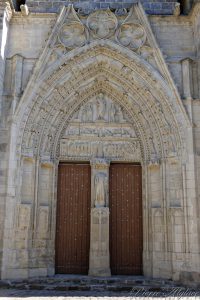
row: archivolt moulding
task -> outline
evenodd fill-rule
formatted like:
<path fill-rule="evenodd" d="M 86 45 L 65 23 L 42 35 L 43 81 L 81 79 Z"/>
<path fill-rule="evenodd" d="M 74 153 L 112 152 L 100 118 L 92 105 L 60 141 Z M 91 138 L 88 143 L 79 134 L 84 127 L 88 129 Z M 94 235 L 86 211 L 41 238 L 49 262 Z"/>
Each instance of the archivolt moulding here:
<path fill-rule="evenodd" d="M 109 41 L 95 41 L 94 43 L 72 51 L 69 54 L 57 61 L 38 78 L 34 86 L 29 91 L 26 103 L 20 103 L 21 109 L 18 110 L 18 119 L 21 124 L 19 131 L 21 135 L 18 140 L 19 150 L 22 146 L 22 153 L 29 151 L 34 155 L 46 155 L 52 158 L 56 156 L 56 149 L 63 132 L 73 114 L 84 103 L 88 102 L 92 97 L 101 93 L 105 93 L 112 98 L 114 102 L 118 102 L 131 116 L 134 128 L 138 131 L 144 155 L 142 159 L 147 160 L 164 158 L 170 155 L 181 155 L 181 150 L 183 146 L 184 127 L 187 127 L 187 121 L 181 106 L 177 102 L 171 90 L 162 76 L 138 55 Z M 26 111 L 23 115 L 22 105 L 26 105 Z M 48 149 L 46 154 L 41 151 Z M 44 142 L 48 144 L 45 147 Z"/>

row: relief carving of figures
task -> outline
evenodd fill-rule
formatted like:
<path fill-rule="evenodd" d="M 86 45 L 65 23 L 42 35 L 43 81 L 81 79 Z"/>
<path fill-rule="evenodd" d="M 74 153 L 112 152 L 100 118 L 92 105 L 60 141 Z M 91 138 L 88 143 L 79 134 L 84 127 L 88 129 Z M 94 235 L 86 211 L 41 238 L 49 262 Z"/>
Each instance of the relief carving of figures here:
<path fill-rule="evenodd" d="M 106 104 L 105 99 L 103 93 L 102 95 L 101 93 L 97 99 L 96 105 L 97 109 L 97 120 L 104 120 L 104 118 L 106 110 Z"/>
<path fill-rule="evenodd" d="M 104 173 L 100 173 L 95 176 L 95 207 L 99 208 L 100 207 L 104 207 L 106 206 L 107 192 L 107 178 Z"/>
<path fill-rule="evenodd" d="M 80 110 L 79 119 L 84 122 L 92 122 L 93 120 L 93 108 L 91 103 L 89 103 Z"/>
<path fill-rule="evenodd" d="M 125 120 L 123 116 L 123 114 L 120 106 L 119 106 L 116 112 L 116 114 L 115 121 L 118 122 L 124 122 Z"/>
<path fill-rule="evenodd" d="M 146 34 L 144 29 L 140 24 L 131 22 L 132 23 L 126 23 L 122 24 L 119 30 L 117 35 L 117 39 L 122 45 L 126 47 L 130 47 L 132 49 L 136 50 L 141 47 L 145 43 L 146 39 Z"/>
<path fill-rule="evenodd" d="M 105 38 L 109 38 L 115 31 L 117 27 L 118 23 L 118 21 L 115 15 L 109 10 L 102 10 L 94 12 L 90 15 L 89 16 L 87 20 L 87 26 L 91 32 L 93 36 L 101 39 Z"/>
<path fill-rule="evenodd" d="M 83 141 L 81 142 L 77 140 L 75 141 L 70 141 L 62 140 L 60 150 L 61 156 L 74 158 L 95 157 L 118 159 L 130 159 L 134 158 L 135 160 L 139 160 L 141 156 L 140 145 L 138 140 L 134 140 L 130 142 L 124 141 L 125 142 L 119 141 L 100 141 L 96 140 L 90 141 Z"/>
<path fill-rule="evenodd" d="M 113 122 L 115 122 L 116 113 L 116 109 L 114 104 L 112 103 L 111 102 L 110 111 L 110 120 L 108 121 Z"/>
<path fill-rule="evenodd" d="M 85 122 L 95 122 L 102 121 L 114 123 L 115 122 L 122 122 L 122 123 L 126 122 L 126 121 L 123 114 L 122 109 L 119 105 L 114 103 L 103 94 L 101 92 L 93 101 L 86 104 L 79 110 L 78 114 L 74 115 L 73 119 L 74 121 Z"/>
<path fill-rule="evenodd" d="M 81 23 L 77 22 L 73 22 L 70 24 L 64 24 L 61 29 L 58 37 L 61 44 L 65 47 L 69 49 L 74 49 L 72 48 L 80 47 L 84 46 L 86 43 L 86 37 L 85 28 Z"/>

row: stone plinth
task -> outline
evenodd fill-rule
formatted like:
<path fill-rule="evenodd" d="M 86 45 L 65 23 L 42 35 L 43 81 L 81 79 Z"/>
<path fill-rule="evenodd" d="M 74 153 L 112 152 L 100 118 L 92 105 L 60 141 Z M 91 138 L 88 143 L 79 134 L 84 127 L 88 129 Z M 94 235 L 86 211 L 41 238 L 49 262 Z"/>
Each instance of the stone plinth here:
<path fill-rule="evenodd" d="M 89 275 L 96 276 L 111 276 L 110 269 L 109 244 L 109 208 L 107 207 L 101 207 L 99 208 L 93 208 L 91 211 L 91 233 L 90 256 L 90 264 Z"/>

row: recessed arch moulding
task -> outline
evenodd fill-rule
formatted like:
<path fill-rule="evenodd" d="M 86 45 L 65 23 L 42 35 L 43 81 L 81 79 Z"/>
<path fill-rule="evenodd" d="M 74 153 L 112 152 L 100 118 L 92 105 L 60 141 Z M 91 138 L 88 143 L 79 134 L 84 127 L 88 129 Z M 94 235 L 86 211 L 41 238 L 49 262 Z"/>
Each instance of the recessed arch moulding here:
<path fill-rule="evenodd" d="M 163 65 L 158 63 L 164 59 L 154 43 L 154 61 L 146 59 L 138 53 L 130 43 L 125 44 L 123 37 L 114 42 L 112 37 L 118 25 L 116 16 L 109 14 L 115 25 L 104 30 L 93 32 L 93 24 L 97 19 L 94 13 L 87 22 L 88 31 L 84 38 L 91 40 L 86 44 L 83 39 L 78 39 L 80 43 L 75 45 L 64 34 L 60 42 L 67 50 L 55 58 L 53 39 L 50 38 L 18 107 L 12 127 L 12 135 L 10 157 L 16 176 L 9 176 L 9 187 L 12 187 L 12 195 L 8 192 L 5 232 L 2 277 L 6 278 L 21 277 L 25 278 L 33 276 L 54 274 L 54 250 L 56 205 L 57 169 L 60 160 L 90 161 L 94 158 L 103 158 L 113 161 L 141 162 L 143 169 L 143 271 L 145 275 L 156 277 L 179 279 L 183 271 L 196 271 L 197 256 L 190 246 L 196 244 L 196 252 L 198 246 L 195 240 L 195 225 L 191 231 L 190 218 L 194 219 L 195 195 L 188 195 L 187 171 L 194 172 L 191 151 L 187 144 L 191 128 L 190 123 L 172 80 Z M 143 29 L 148 39 L 152 39 L 149 25 L 143 15 L 141 22 L 133 24 L 140 33 Z M 59 19 L 54 29 L 71 30 L 72 22 L 61 26 Z M 76 25 L 78 32 L 86 30 L 78 18 Z M 137 50 L 145 41 L 137 40 Z M 45 60 L 51 57 L 52 61 L 48 64 Z M 76 19 L 75 12 L 70 9 Z M 13 213 L 9 213 L 11 205 Z M 121 31 L 126 30 L 121 26 Z"/>

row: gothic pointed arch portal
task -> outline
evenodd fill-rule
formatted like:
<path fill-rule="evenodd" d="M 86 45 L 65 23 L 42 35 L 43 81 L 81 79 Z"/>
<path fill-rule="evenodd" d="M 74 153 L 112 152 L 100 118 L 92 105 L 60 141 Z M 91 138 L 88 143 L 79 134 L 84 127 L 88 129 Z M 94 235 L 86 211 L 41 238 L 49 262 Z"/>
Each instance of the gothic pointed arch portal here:
<path fill-rule="evenodd" d="M 125 43 L 120 33 L 133 24 L 127 21 L 128 27 L 122 26 L 117 35 L 117 43 L 110 38 L 117 28 L 116 19 L 109 11 L 109 15 L 114 25 L 107 31 L 90 33 L 93 39 L 89 44 L 78 38 L 80 44 L 74 45 L 72 41 L 59 39 L 69 51 L 55 58 L 51 39 L 45 49 L 23 96 L 15 116 L 13 131 L 19 133 L 13 143 L 12 154 L 16 163 L 16 178 L 10 178 L 16 191 L 16 199 L 14 225 L 17 229 L 16 240 L 23 234 L 27 244 L 24 250 L 24 277 L 34 274 L 46 275 L 55 273 L 55 262 L 54 264 L 57 188 L 57 173 L 59 161 L 90 161 L 92 168 L 92 183 L 91 209 L 97 215 L 100 208 L 107 219 L 108 215 L 109 203 L 106 199 L 104 205 L 95 206 L 95 178 L 100 170 L 106 184 L 108 183 L 108 166 L 110 162 L 139 162 L 142 166 L 143 236 L 143 274 L 156 277 L 171 278 L 180 272 L 181 268 L 176 262 L 173 254 L 180 250 L 184 259 L 189 247 L 186 237 L 188 228 L 185 220 L 184 167 L 187 157 L 187 151 L 185 138 L 187 130 L 190 126 L 188 118 L 173 83 L 158 51 L 157 56 L 153 63 L 140 53 L 135 51 L 134 45 Z M 69 23 L 55 27 L 54 31 L 69 29 L 75 24 L 81 34 L 88 29 L 77 19 Z M 180 220 L 185 232 L 181 241 L 174 234 L 176 216 Z M 143 32 L 143 38 L 137 48 L 141 48 L 147 36 Z M 145 19 L 146 31 L 149 37 L 150 32 Z M 47 65 L 45 56 L 53 61 Z M 96 14 L 90 18 L 96 20 Z M 90 19 L 86 26 L 90 28 Z M 85 32 L 86 40 L 89 33 Z M 12 276 L 10 272 L 5 277 Z M 95 37 L 100 34 L 100 39 Z M 134 23 L 136 27 L 141 25 Z"/>

